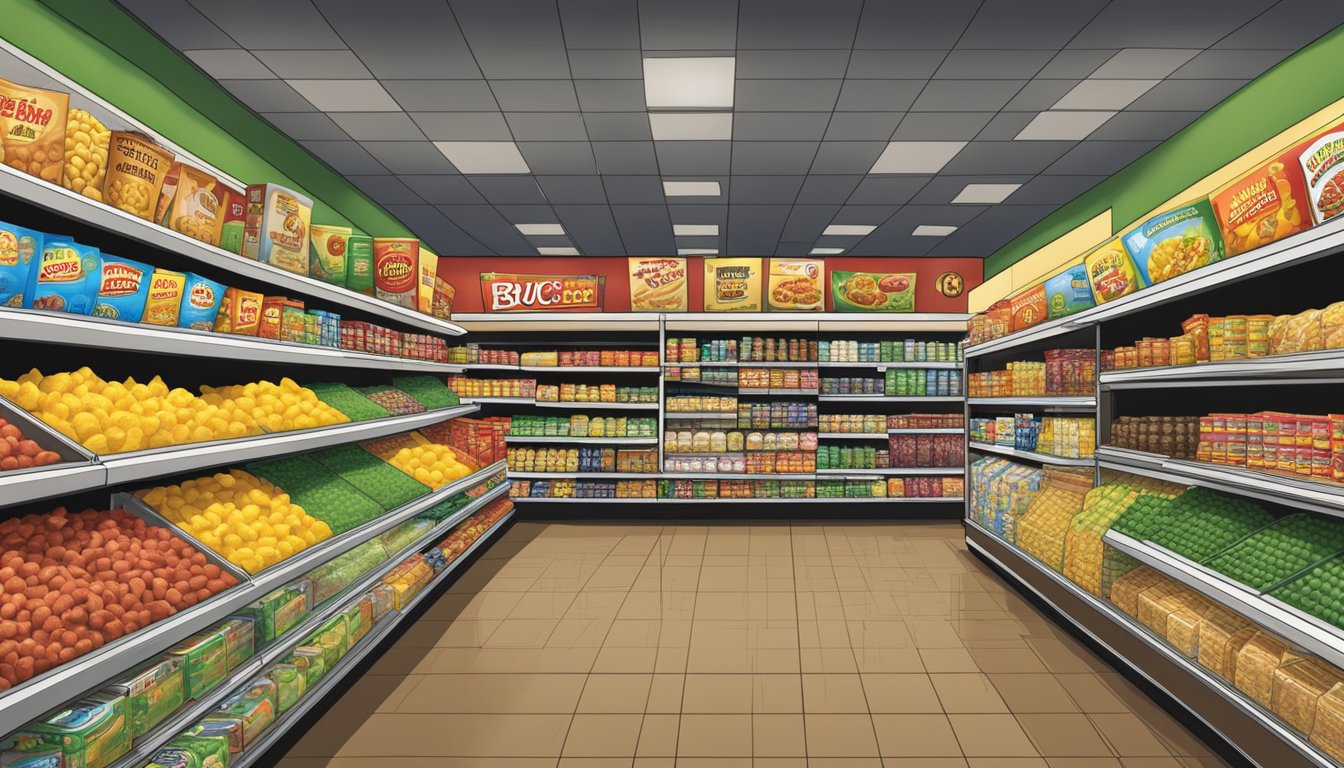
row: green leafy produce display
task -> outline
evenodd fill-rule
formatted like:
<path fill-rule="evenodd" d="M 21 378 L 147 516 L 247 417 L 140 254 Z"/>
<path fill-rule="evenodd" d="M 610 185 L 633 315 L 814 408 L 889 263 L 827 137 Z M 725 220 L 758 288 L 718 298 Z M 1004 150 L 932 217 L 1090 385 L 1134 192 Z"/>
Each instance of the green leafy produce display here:
<path fill-rule="evenodd" d="M 1114 524 L 1112 529 L 1138 540 L 1144 540 L 1171 523 L 1173 519 L 1173 499 L 1144 492 L 1131 504 Z"/>
<path fill-rule="evenodd" d="M 1262 592 L 1305 568 L 1344 550 L 1344 524 L 1300 513 L 1284 518 L 1258 531 L 1220 553 L 1207 563 L 1213 569 Z"/>
<path fill-rule="evenodd" d="M 460 401 L 458 395 L 446 386 L 445 382 L 430 376 L 397 377 L 392 381 L 395 387 L 405 393 L 428 409 L 436 409 L 447 408 L 459 405 Z"/>
<path fill-rule="evenodd" d="M 429 493 L 431 489 L 358 445 L 342 445 L 311 454 L 311 458 L 323 467 L 326 474 L 334 473 L 380 505 L 385 510 L 392 510 Z"/>
<path fill-rule="evenodd" d="M 1344 556 L 1338 556 L 1318 566 L 1269 594 L 1309 614 L 1338 627 L 1344 627 Z"/>
<path fill-rule="evenodd" d="M 455 514 L 473 500 L 464 494 L 458 494 L 439 503 L 422 513 L 417 519 L 425 518 L 437 521 L 441 521 Z"/>
<path fill-rule="evenodd" d="M 390 415 L 387 410 L 347 385 L 342 383 L 319 383 L 307 385 L 315 393 L 319 399 L 344 414 L 353 421 L 359 421 L 386 418 Z"/>
<path fill-rule="evenodd" d="M 318 605 L 336 595 L 356 580 L 386 560 L 389 556 L 379 540 L 375 539 L 364 543 L 327 563 L 319 566 L 309 573 L 308 577 L 312 584 L 312 597 L 314 605 Z"/>
<path fill-rule="evenodd" d="M 309 456 L 295 456 L 251 464 L 247 466 L 248 471 L 275 484 L 288 493 L 293 501 L 303 507 L 308 514 L 326 522 L 335 534 L 341 534 L 382 515 L 385 510 L 358 489 Z"/>
<path fill-rule="evenodd" d="M 1273 522 L 1273 517 L 1254 503 L 1201 488 L 1193 488 L 1172 501 L 1172 522 L 1150 536 L 1149 540 L 1196 562 L 1203 562 L 1243 537 Z"/>

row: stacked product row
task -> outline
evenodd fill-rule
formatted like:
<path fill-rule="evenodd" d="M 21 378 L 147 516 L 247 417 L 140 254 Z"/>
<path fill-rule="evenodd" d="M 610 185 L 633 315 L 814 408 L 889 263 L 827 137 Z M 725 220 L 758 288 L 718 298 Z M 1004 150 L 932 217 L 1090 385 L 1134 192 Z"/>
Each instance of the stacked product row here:
<path fill-rule="evenodd" d="M 968 433 L 970 441 L 1067 458 L 1082 458 L 1094 456 L 1096 444 L 1095 420 L 1090 417 L 1037 416 L 1031 413 L 1019 413 L 1014 415 L 971 419 Z"/>
<path fill-rule="evenodd" d="M 544 351 L 530 351 L 520 352 L 516 350 L 483 348 L 478 343 L 470 343 L 448 349 L 449 363 L 535 367 L 655 367 L 659 365 L 657 351 L 622 350 L 614 349 Z"/>
<path fill-rule="evenodd" d="M 1009 362 L 1005 369 L 967 374 L 967 389 L 969 397 L 1079 396 L 1089 396 L 1095 393 L 1097 364 L 1095 351 L 1091 349 L 1051 349 L 1044 352 L 1044 362 L 1026 361 Z"/>
<path fill-rule="evenodd" d="M 592 499 L 749 499 L 878 498 L 943 499 L 960 502 L 963 492 L 963 479 L 959 476 L 918 476 L 878 479 L 834 479 L 818 478 L 814 480 L 724 479 L 678 479 L 601 481 L 593 480 L 514 480 L 510 494 L 517 498 Z"/>
<path fill-rule="evenodd" d="M 613 384 L 566 383 L 558 384 L 538 384 L 535 379 L 475 379 L 460 375 L 449 375 L 448 386 L 461 397 L 472 398 L 520 397 L 533 399 L 538 402 L 638 403 L 658 403 L 658 388 L 646 386 L 628 386 Z"/>
<path fill-rule="evenodd" d="M 577 437 L 581 438 L 620 437 L 657 437 L 657 420 L 653 418 L 633 417 L 608 417 L 577 414 L 569 417 L 531 416 L 523 415 L 502 418 L 510 437 Z"/>

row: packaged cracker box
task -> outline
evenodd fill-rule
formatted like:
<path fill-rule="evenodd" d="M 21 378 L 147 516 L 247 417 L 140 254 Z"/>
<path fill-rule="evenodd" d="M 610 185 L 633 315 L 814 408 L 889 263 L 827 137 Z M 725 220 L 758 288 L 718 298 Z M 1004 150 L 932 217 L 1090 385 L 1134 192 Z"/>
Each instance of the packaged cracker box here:
<path fill-rule="evenodd" d="M 1299 145 L 1284 156 L 1286 160 L 1295 161 L 1303 174 L 1308 205 L 1313 223 L 1320 224 L 1344 211 L 1344 124 L 1336 124 Z"/>
<path fill-rule="evenodd" d="M 0 157 L 6 165 L 54 184 L 62 183 L 65 152 L 69 94 L 29 87 L 0 79 Z"/>
<path fill-rule="evenodd" d="M 414 310 L 417 301 L 420 242 L 414 238 L 373 238 L 373 269 L 376 298 Z"/>
<path fill-rule="evenodd" d="M 246 191 L 219 180 L 214 193 L 219 203 L 219 213 L 217 220 L 219 231 L 217 241 L 220 248 L 234 254 L 241 254 L 246 219 L 247 203 Z"/>
<path fill-rule="evenodd" d="M 175 656 L 180 657 L 184 665 L 185 695 L 190 700 L 197 699 L 221 683 L 227 674 L 227 648 L 224 636 L 218 632 L 207 632 L 192 636 L 170 653 Z"/>
<path fill-rule="evenodd" d="M 1208 199 L 1202 198 L 1159 214 L 1139 224 L 1124 235 L 1122 241 L 1146 285 L 1153 285 L 1221 260 L 1224 254 L 1224 245 Z"/>
<path fill-rule="evenodd" d="M 97 298 L 98 282 L 101 275 L 101 255 L 97 248 L 80 244 L 71 239 L 57 236 L 46 236 L 42 252 L 30 268 L 28 285 L 24 292 L 24 308 L 45 309 L 84 315 L 89 315 Z"/>
<path fill-rule="evenodd" d="M 103 253 L 101 257 L 101 273 L 97 295 L 91 314 L 97 317 L 136 323 L 142 319 L 149 293 L 153 268 L 139 262 Z"/>
<path fill-rule="evenodd" d="M 353 232 L 350 227 L 316 224 L 312 226 L 310 240 L 309 275 L 323 281 L 345 286 L 347 266 L 346 261 L 350 238 Z"/>
<path fill-rule="evenodd" d="M 184 290 L 179 309 L 178 326 L 205 331 L 213 329 L 227 290 L 227 286 L 187 272 Z"/>
<path fill-rule="evenodd" d="M 155 269 L 151 279 L 142 322 L 146 324 L 165 326 L 178 326 L 179 314 L 187 279 L 185 273 L 162 269 Z"/>
<path fill-rule="evenodd" d="M 161 225 L 199 241 L 214 245 L 218 244 L 219 230 L 220 202 L 215 194 L 219 181 L 213 174 L 177 161 L 171 168 L 160 193 L 160 204 L 157 216 Z"/>
<path fill-rule="evenodd" d="M 130 751 L 131 739 L 125 699 L 116 694 L 96 693 L 82 698 L 41 720 L 29 724 L 6 740 L 4 751 L 0 753 L 0 764 L 7 766 L 58 766 L 62 768 L 105 768 Z"/>
<path fill-rule="evenodd" d="M 261 320 L 262 307 L 264 298 L 262 294 L 231 287 L 225 290 L 225 297 L 217 316 L 214 331 L 249 336 L 257 336 Z"/>
<path fill-rule="evenodd" d="M 1047 310 L 1046 293 L 1044 285 L 1036 285 L 1010 298 L 1010 305 L 1012 313 L 1012 331 L 1018 331 L 1043 322 L 1047 317 Z"/>
<path fill-rule="evenodd" d="M 1227 257 L 1234 256 L 1298 232 L 1310 224 L 1310 214 L 1305 212 L 1307 197 L 1299 167 L 1296 162 L 1278 159 L 1264 165 L 1228 184 L 1213 194 L 1210 199 L 1224 241 Z"/>
<path fill-rule="evenodd" d="M 311 224 L 312 200 L 298 193 L 275 184 L 258 184 L 247 187 L 247 210 L 241 255 L 264 262 L 293 273 L 307 275 L 309 268 L 309 232 Z"/>
<path fill-rule="evenodd" d="M 1080 262 L 1067 268 L 1062 272 L 1046 280 L 1044 284 L 1047 315 L 1049 319 L 1067 316 L 1095 306 L 1096 302 L 1093 297 L 1085 264 Z"/>
<path fill-rule="evenodd" d="M 40 260 L 45 234 L 36 231 L 0 222 L 0 307 L 20 308 L 24 306 L 24 299 L 33 265 Z"/>
<path fill-rule="evenodd" d="M 163 183 L 175 156 L 156 144 L 147 136 L 134 132 L 113 131 L 111 135 L 109 147 L 109 165 L 104 181 L 102 198 L 108 205 L 146 220 L 151 220 L 156 211 Z"/>
<path fill-rule="evenodd" d="M 285 297 L 279 296 L 266 296 L 262 303 L 261 313 L 257 336 L 265 339 L 279 340 L 281 335 L 281 321 L 285 305 L 290 300 Z"/>
<path fill-rule="evenodd" d="M 1085 256 L 1084 263 L 1091 291 L 1096 304 L 1103 304 L 1134 292 L 1148 285 L 1118 237 L 1094 249 Z"/>
<path fill-rule="evenodd" d="M 129 718 L 129 725 L 132 739 L 141 737 L 162 722 L 185 702 L 185 682 L 183 657 L 168 655 L 134 673 L 128 678 L 109 687 L 110 692 L 125 697 Z"/>

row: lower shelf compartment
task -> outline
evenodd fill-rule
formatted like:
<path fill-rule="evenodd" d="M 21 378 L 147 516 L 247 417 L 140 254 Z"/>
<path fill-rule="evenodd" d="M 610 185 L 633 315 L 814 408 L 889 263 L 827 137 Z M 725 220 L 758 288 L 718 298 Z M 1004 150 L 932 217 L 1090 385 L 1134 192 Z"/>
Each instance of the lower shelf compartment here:
<path fill-rule="evenodd" d="M 973 552 L 1000 570 L 1017 587 L 1036 596 L 1061 617 L 1105 650 L 1113 661 L 1127 667 L 1156 687 L 1252 763 L 1269 768 L 1292 766 L 1315 766 L 1337 768 L 1337 764 L 1302 736 L 1291 729 L 1213 673 L 1179 653 L 1115 607 L 1080 588 L 975 523 L 966 520 L 966 543 Z"/>

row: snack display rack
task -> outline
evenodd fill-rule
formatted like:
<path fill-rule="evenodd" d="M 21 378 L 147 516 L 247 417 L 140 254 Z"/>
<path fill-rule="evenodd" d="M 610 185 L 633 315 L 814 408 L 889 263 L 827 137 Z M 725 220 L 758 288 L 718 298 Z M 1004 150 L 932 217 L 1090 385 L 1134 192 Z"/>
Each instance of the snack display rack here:
<path fill-rule="evenodd" d="M 1038 359 L 1043 350 L 1062 347 L 1091 348 L 1097 352 L 1096 397 L 967 398 L 967 415 L 1000 415 L 1018 410 L 1057 412 L 1095 418 L 1097 443 L 1094 457 L 1067 459 L 968 440 L 968 474 L 971 456 L 1000 455 L 1024 464 L 1092 467 L 1095 483 L 1116 473 L 1211 490 L 1323 516 L 1344 517 L 1344 486 L 1335 482 L 1108 446 L 1111 421 L 1118 415 L 1238 413 L 1279 408 L 1317 413 L 1335 410 L 1331 393 L 1344 378 L 1344 352 L 1329 350 L 1182 365 L 1102 370 L 1101 351 L 1154 334 L 1196 311 L 1233 314 L 1249 310 L 1288 315 L 1339 300 L 1336 281 L 1320 279 L 1326 258 L 1337 258 L 1344 248 L 1344 220 L 1334 219 L 1289 237 L 1101 305 L 966 349 L 967 371 L 995 370 L 1009 360 Z M 1256 764 L 1337 766 L 1332 758 L 1262 704 L 1174 648 L 1166 639 L 979 523 L 969 490 L 965 520 L 967 546 L 1026 590 L 1038 596 L 1127 667 L 1169 693 L 1181 706 L 1223 735 L 1230 745 Z M 1101 534 L 1105 546 L 1275 634 L 1294 646 L 1337 666 L 1344 665 L 1344 630 L 1156 544 L 1110 529 Z M 1299 293 L 1265 295 L 1264 279 L 1303 287 Z"/>

